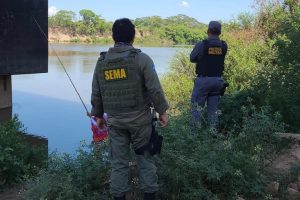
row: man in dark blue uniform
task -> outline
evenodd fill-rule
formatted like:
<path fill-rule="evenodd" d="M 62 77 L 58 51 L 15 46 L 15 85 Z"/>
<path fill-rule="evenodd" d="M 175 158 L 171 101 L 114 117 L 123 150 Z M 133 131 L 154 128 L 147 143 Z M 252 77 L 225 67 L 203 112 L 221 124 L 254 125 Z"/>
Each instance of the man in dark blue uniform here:
<path fill-rule="evenodd" d="M 213 128 L 217 128 L 218 120 L 217 112 L 217 108 L 219 103 L 221 90 L 223 89 L 224 83 L 222 76 L 224 68 L 224 64 L 225 56 L 227 52 L 227 45 L 225 41 L 220 40 L 219 36 L 221 33 L 221 24 L 216 21 L 211 21 L 208 26 L 207 35 L 208 33 L 208 38 L 196 44 L 190 55 L 190 61 L 196 64 L 196 72 L 197 78 L 195 79 L 194 86 L 191 99 L 192 107 L 192 113 L 193 123 L 199 126 L 202 115 L 202 111 L 206 103 L 207 105 L 208 120 L 207 118 L 208 127 Z"/>

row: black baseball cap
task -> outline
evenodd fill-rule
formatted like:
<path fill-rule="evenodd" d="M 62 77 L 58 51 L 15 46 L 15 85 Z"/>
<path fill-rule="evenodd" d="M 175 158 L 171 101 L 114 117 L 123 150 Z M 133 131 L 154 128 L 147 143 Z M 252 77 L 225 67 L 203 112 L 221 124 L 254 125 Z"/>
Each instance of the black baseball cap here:
<path fill-rule="evenodd" d="M 208 29 L 214 33 L 219 34 L 221 33 L 221 24 L 217 21 L 210 21 L 208 27 Z"/>

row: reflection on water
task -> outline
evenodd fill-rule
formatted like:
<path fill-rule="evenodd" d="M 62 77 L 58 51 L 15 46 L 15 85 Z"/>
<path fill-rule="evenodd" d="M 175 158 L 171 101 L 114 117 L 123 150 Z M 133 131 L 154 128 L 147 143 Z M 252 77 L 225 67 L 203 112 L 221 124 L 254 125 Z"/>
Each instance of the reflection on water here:
<path fill-rule="evenodd" d="M 18 114 L 20 119 L 27 129 L 26 132 L 48 138 L 49 153 L 56 150 L 60 152 L 75 152 L 81 141 L 85 140 L 87 143 L 91 143 L 92 134 L 90 130 L 90 123 L 81 104 L 80 103 L 61 100 L 45 96 L 22 92 L 14 90 L 13 95 L 13 112 Z"/>
<path fill-rule="evenodd" d="M 79 99 L 71 85 L 52 49 L 56 51 L 78 90 L 84 101 L 88 107 L 90 103 L 91 84 L 94 68 L 100 51 L 107 51 L 108 46 L 73 44 L 51 44 L 49 51 L 49 62 L 48 64 L 49 72 L 44 74 L 34 74 L 13 76 L 13 93 L 14 113 L 18 114 L 20 119 L 28 129 L 28 132 L 44 136 L 48 138 L 50 150 L 67 151 L 74 151 L 81 140 L 90 139 L 90 126 Z M 141 50 L 149 55 L 154 61 L 158 75 L 161 75 L 168 70 L 170 60 L 175 54 L 178 48 L 157 47 L 140 47 Z"/>

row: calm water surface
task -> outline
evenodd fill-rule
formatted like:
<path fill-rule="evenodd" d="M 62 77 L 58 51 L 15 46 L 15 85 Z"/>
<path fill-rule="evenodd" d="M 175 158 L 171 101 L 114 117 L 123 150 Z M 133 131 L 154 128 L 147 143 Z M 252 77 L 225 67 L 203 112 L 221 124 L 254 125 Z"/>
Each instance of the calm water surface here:
<path fill-rule="evenodd" d="M 28 132 L 48 138 L 49 147 L 49 151 L 70 152 L 74 152 L 82 141 L 91 142 L 90 122 L 84 113 L 86 113 L 79 99 L 71 85 L 58 60 L 49 49 L 49 61 L 48 68 L 49 72 L 44 74 L 19 75 L 13 76 L 13 112 L 18 115 Z M 56 51 L 71 77 L 88 109 L 90 109 L 90 102 L 91 86 L 93 71 L 100 51 L 106 51 L 109 46 L 73 44 L 51 44 L 51 47 Z M 169 68 L 171 59 L 179 49 L 178 48 L 156 47 L 137 47 L 150 56 L 154 61 L 157 73 L 162 76 Z"/>

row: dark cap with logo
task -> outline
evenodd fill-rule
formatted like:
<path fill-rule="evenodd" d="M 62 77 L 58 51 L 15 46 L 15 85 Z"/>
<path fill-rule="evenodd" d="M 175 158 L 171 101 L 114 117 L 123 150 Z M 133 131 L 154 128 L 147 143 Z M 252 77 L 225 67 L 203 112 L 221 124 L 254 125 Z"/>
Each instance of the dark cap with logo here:
<path fill-rule="evenodd" d="M 221 32 L 221 24 L 217 21 L 210 21 L 208 27 L 209 30 L 213 32 L 211 33 L 220 34 Z"/>

